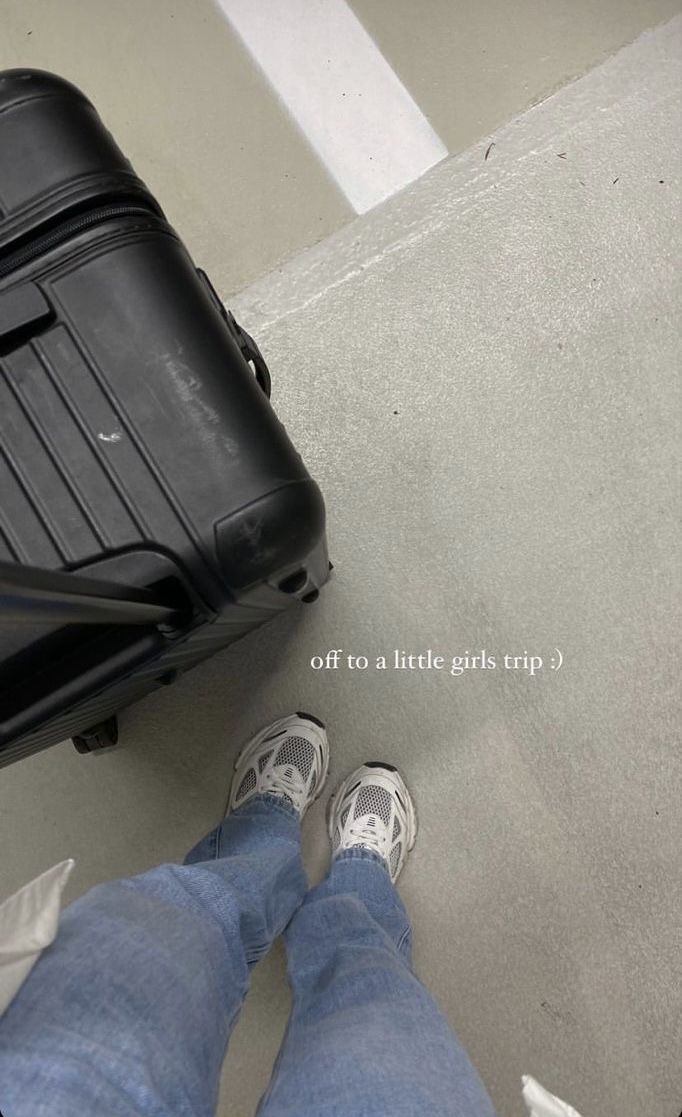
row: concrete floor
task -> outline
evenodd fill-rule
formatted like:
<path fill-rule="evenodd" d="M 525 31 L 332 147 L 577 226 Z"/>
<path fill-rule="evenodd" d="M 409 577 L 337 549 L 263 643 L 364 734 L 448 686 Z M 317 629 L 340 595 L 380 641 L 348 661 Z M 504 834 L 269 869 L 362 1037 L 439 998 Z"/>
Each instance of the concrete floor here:
<path fill-rule="evenodd" d="M 199 264 L 209 272 L 217 288 L 227 293 L 239 290 L 295 253 L 344 225 L 355 213 L 275 96 L 215 3 L 205 0 L 0 0 L 0 68 L 27 66 L 56 70 L 80 85 L 94 101 L 134 165 L 159 198 Z M 351 5 L 452 153 L 458 152 L 651 27 L 680 11 L 680 0 L 519 0 L 514 6 L 498 0 L 476 5 L 467 0 L 355 0 Z"/>
<path fill-rule="evenodd" d="M 305 614 L 284 667 L 265 683 L 268 712 L 285 705 L 293 680 L 332 726 L 337 773 L 378 752 L 401 764 L 416 795 L 422 825 L 418 845 L 400 888 L 415 914 L 417 970 L 439 997 L 478 1065 L 501 1114 L 521 1114 L 519 1075 L 527 1070 L 584 1114 L 629 1117 L 679 1111 L 681 851 L 679 725 L 674 699 L 679 661 L 680 532 L 674 514 L 679 492 L 670 467 L 680 446 L 679 327 L 680 52 L 682 20 L 677 19 L 493 135 L 495 146 L 485 162 L 488 140 L 429 173 L 420 183 L 245 293 L 235 304 L 278 370 L 276 403 L 326 491 L 336 576 L 318 612 Z M 372 657 L 394 648 L 443 652 L 537 653 L 546 661 L 541 675 L 501 670 L 483 673 L 310 672 L 309 658 L 333 646 Z M 230 1071 L 246 1065 L 269 990 L 264 974 L 247 1025 L 227 1061 Z M 560 671 L 550 669 L 558 647 L 565 658 Z"/>
<path fill-rule="evenodd" d="M 421 836 L 400 888 L 416 919 L 416 963 L 474 1057 L 501 1114 L 521 1114 L 519 1075 L 529 1071 L 588 1116 L 677 1112 L 679 1043 L 680 766 L 674 743 L 678 571 L 670 462 L 679 446 L 675 254 L 679 209 L 679 19 L 428 174 L 422 181 L 246 290 L 232 305 L 262 343 L 274 373 L 274 403 L 326 494 L 336 575 L 318 605 L 277 621 L 124 715 L 120 749 L 100 757 L 80 758 L 67 743 L 2 772 L 0 782 L 1 895 L 64 856 L 77 857 L 70 896 L 101 880 L 179 856 L 221 816 L 235 749 L 256 726 L 300 703 L 325 717 L 333 743 L 333 780 L 372 753 L 400 763 L 418 801 Z M 0 47 L 0 65 L 34 63 L 69 72 L 89 89 L 200 258 L 226 293 L 353 216 L 213 10 L 201 5 L 210 57 L 189 41 L 198 6 L 167 4 L 168 17 L 151 22 L 155 4 L 120 5 L 64 4 L 84 32 L 75 44 L 50 4 L 0 2 L 0 16 L 9 28 Z M 284 1028 L 288 998 L 280 949 L 260 967 L 227 1061 L 221 1116 L 253 1113 Z M 312 672 L 309 658 L 333 646 L 371 657 L 390 650 L 509 653 L 565 656 L 561 671 L 441 673 Z M 507 117 L 595 59 L 572 51 L 570 38 L 551 75 L 498 103 Z M 313 880 L 327 862 L 320 803 L 306 825 L 306 853 Z M 290 195 L 262 170 L 288 156 L 300 177 Z M 248 140 L 238 164 L 206 137 L 218 128 Z M 463 99 L 456 104 L 476 139 L 498 122 Z M 249 130 L 227 108 L 236 76 L 252 83 L 238 108 L 260 122 Z M 597 55 L 618 44 L 585 31 L 586 7 L 574 21 Z M 180 56 L 199 74 L 191 99 L 174 63 Z M 156 67 L 146 67 L 144 19 L 154 31 Z M 450 147 L 455 143 L 421 92 L 418 99 Z M 656 20 L 659 5 L 632 6 L 630 19 Z M 504 19 L 492 35 L 502 51 Z"/>

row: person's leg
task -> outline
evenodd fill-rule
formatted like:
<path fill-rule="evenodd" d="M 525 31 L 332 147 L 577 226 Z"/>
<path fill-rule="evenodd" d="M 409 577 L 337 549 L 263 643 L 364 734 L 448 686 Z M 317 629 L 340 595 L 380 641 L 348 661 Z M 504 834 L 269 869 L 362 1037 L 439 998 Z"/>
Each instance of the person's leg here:
<path fill-rule="evenodd" d="M 262 732 L 247 746 L 236 772 L 230 803 L 231 814 L 189 854 L 184 865 L 167 864 L 134 878 L 97 887 L 64 911 L 56 942 L 44 952 L 0 1022 L 0 1110 L 7 1117 L 87 1117 L 210 1117 L 215 1109 L 220 1071 L 229 1034 L 249 985 L 249 967 L 263 955 L 301 902 L 307 886 L 300 850 L 300 817 L 324 781 L 327 769 L 327 743 L 323 729 L 306 716 L 284 719 Z"/>
<path fill-rule="evenodd" d="M 286 931 L 289 971 L 294 1001 L 290 1023 L 269 1088 L 258 1111 L 261 1117 L 495 1117 L 491 1102 L 466 1053 L 433 1000 L 411 970 L 411 933 L 409 920 L 393 883 L 414 840 L 416 827 L 408 791 L 394 770 L 364 768 L 353 774 L 339 790 L 332 817 L 336 855 L 328 878 L 309 894 Z"/>

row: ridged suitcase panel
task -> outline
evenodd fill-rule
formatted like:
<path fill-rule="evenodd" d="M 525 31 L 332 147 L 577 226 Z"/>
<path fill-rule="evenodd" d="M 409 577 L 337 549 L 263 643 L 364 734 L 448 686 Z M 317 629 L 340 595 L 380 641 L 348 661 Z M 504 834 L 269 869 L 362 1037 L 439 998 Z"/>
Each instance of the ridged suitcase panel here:
<path fill-rule="evenodd" d="M 15 517 L 14 545 L 20 552 L 16 553 L 6 539 L 7 557 L 26 562 L 29 556 L 36 565 L 51 565 L 48 556 L 36 553 L 41 544 L 34 520 L 39 515 L 47 544 L 60 565 L 72 564 L 106 549 L 139 544 L 145 538 L 134 509 L 105 455 L 98 453 L 97 440 L 120 439 L 118 417 L 86 370 L 66 327 L 56 327 L 31 345 L 0 360 L 0 408 L 6 417 L 3 423 L 3 449 L 6 459 L 14 463 L 16 486 L 32 512 L 30 525 Z M 9 496 L 10 486 L 3 487 L 3 502 Z"/>

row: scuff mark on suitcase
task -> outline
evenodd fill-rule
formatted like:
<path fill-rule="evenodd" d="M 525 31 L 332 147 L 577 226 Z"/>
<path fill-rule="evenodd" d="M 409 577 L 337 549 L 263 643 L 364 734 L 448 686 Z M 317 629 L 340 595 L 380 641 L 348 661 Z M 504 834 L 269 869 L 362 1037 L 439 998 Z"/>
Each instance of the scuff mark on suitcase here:
<path fill-rule="evenodd" d="M 105 434 L 104 432 L 98 432 L 97 437 L 100 441 L 108 443 L 116 443 L 122 441 L 122 433 L 115 431 L 109 434 Z"/>
<path fill-rule="evenodd" d="M 214 424 L 220 422 L 220 415 L 204 401 L 199 394 L 201 386 L 199 381 L 191 372 L 186 364 L 172 359 L 169 354 L 163 354 L 166 367 L 182 401 L 201 412 L 203 418 Z"/>
<path fill-rule="evenodd" d="M 189 366 L 173 357 L 168 352 L 161 355 L 167 370 L 180 398 L 194 421 L 197 433 L 206 446 L 210 447 L 220 437 L 219 432 L 212 430 L 208 424 L 214 427 L 220 424 L 220 415 L 200 395 L 201 385 L 199 381 L 192 373 Z M 220 441 L 225 450 L 236 457 L 239 449 L 237 441 L 224 435 Z"/>

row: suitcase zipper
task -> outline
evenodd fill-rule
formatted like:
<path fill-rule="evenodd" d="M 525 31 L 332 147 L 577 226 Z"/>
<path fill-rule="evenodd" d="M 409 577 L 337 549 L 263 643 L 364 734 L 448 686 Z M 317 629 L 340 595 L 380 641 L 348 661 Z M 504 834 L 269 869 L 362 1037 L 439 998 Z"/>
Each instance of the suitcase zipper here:
<path fill-rule="evenodd" d="M 150 205 L 146 205 L 142 202 L 134 203 L 113 203 L 98 206 L 67 219 L 51 230 L 42 234 L 38 233 L 27 245 L 10 253 L 0 261 L 0 279 L 37 258 L 41 255 L 81 232 L 98 224 L 117 217 L 136 216 L 159 217 L 158 212 Z"/>
<path fill-rule="evenodd" d="M 164 220 L 152 204 L 138 200 L 134 202 L 111 203 L 94 207 L 64 220 L 47 232 L 34 234 L 31 242 L 9 253 L 4 259 L 0 259 L 0 280 L 81 232 L 114 218 L 132 216 L 144 216 Z M 226 310 L 205 273 L 201 269 L 197 269 L 220 313 L 237 343 L 244 358 L 253 365 L 257 381 L 268 399 L 271 392 L 271 382 L 268 367 L 255 341 L 236 321 L 231 313 Z"/>

